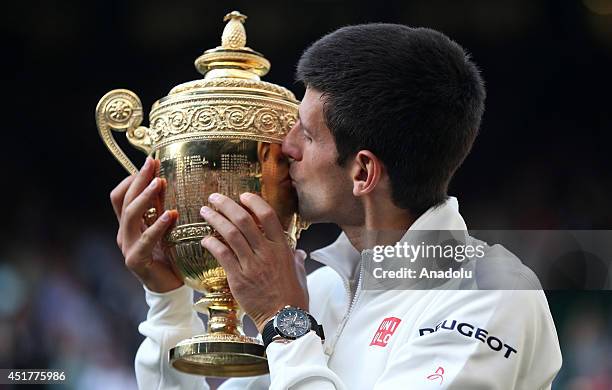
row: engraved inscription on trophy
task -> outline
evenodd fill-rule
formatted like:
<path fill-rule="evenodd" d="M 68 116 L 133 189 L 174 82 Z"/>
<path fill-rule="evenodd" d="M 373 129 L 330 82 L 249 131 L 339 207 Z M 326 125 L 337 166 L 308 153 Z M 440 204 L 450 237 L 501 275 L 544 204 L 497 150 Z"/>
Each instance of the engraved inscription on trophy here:
<path fill-rule="evenodd" d="M 215 192 L 225 194 L 238 202 L 240 193 L 249 192 L 260 193 L 259 177 L 260 165 L 257 159 L 257 141 L 241 140 L 236 142 L 214 141 L 209 141 L 206 149 L 200 148 L 196 154 L 197 142 L 187 142 L 180 145 L 171 145 L 161 149 L 159 155 L 161 163 L 160 172 L 160 177 L 166 178 L 168 184 L 165 195 L 164 204 L 166 209 L 176 209 L 179 213 L 179 224 L 189 224 L 203 221 L 199 213 L 201 207 L 208 203 L 208 196 Z"/>

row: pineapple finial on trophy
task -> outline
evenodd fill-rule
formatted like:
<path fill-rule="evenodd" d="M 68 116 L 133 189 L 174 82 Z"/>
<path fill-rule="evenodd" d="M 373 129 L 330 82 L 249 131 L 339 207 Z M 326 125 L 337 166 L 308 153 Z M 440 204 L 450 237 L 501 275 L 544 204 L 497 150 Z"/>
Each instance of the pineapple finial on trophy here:
<path fill-rule="evenodd" d="M 260 81 L 260 76 L 264 76 L 270 70 L 270 62 L 260 53 L 246 46 L 246 32 L 243 24 L 247 16 L 237 11 L 233 11 L 225 15 L 223 20 L 227 22 L 222 34 L 221 45 L 213 49 L 207 50 L 195 60 L 195 65 L 198 71 L 203 74 L 205 79 L 224 78 L 235 78 L 256 80 Z"/>
<path fill-rule="evenodd" d="M 248 16 L 242 14 L 238 11 L 233 11 L 225 15 L 223 21 L 229 21 L 223 30 L 222 39 L 222 47 L 228 49 L 238 49 L 246 47 L 246 32 L 243 24 L 247 17 Z"/>

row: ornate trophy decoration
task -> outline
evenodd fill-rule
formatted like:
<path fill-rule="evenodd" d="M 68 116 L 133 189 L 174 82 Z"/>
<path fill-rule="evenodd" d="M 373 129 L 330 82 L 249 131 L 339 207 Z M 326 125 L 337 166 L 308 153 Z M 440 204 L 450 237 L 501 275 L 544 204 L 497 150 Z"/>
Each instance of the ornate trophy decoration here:
<path fill-rule="evenodd" d="M 208 376 L 235 377 L 260 375 L 269 372 L 264 347 L 257 339 L 245 335 L 242 328 L 243 312 L 231 294 L 225 273 L 211 254 L 200 246 L 201 238 L 211 234 L 221 237 L 200 217 L 199 209 L 208 202 L 208 196 L 214 192 L 223 193 L 238 202 L 240 193 L 251 192 L 261 195 L 276 211 L 284 227 L 290 244 L 294 247 L 300 231 L 305 225 L 300 223 L 297 213 L 297 200 L 289 178 L 289 162 L 281 152 L 281 141 L 297 120 L 298 102 L 293 93 L 283 87 L 259 80 L 270 70 L 270 63 L 259 53 L 247 47 L 244 23 L 246 16 L 234 11 L 225 16 L 224 21 L 228 21 L 223 32 L 221 46 L 204 52 L 195 62 L 195 67 L 205 78 L 177 85 L 166 96 L 154 103 L 150 113 L 150 127 L 140 126 L 143 114 L 141 102 L 133 92 L 123 89 L 113 90 L 102 97 L 96 108 L 96 120 L 100 135 L 110 151 L 132 175 L 138 171 L 113 139 L 112 130 L 126 132 L 128 141 L 135 147 L 161 161 L 159 176 L 168 180 L 162 209 L 177 209 L 180 219 L 166 236 L 164 243 L 175 272 L 191 287 L 204 294 L 195 304 L 195 309 L 208 315 L 208 333 L 182 341 L 168 353 L 171 364 L 180 371 Z"/>

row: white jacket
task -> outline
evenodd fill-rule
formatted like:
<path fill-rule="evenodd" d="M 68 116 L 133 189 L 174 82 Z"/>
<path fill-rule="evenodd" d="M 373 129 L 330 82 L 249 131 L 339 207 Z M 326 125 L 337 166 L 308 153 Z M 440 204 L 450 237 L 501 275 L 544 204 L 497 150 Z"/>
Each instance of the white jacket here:
<path fill-rule="evenodd" d="M 222 390 L 245 389 L 293 389 L 297 390 L 356 389 L 549 389 L 561 365 L 561 355 L 555 327 L 544 293 L 539 290 L 408 290 L 368 291 L 361 288 L 363 268 L 360 264 L 361 255 L 342 233 L 334 244 L 311 253 L 311 257 L 325 265 L 308 276 L 308 288 L 310 296 L 310 312 L 324 328 L 327 337 L 323 345 L 314 332 L 290 343 L 273 343 L 266 349 L 271 374 L 257 377 L 230 379 L 221 386 Z M 179 341 L 204 331 L 204 326 L 192 308 L 193 291 L 185 286 L 165 294 L 146 292 L 146 300 L 150 308 L 146 319 L 138 329 L 146 337 L 136 355 L 135 366 L 139 389 L 163 389 L 204 390 L 208 388 L 203 378 L 181 373 L 168 366 L 168 351 Z M 449 198 L 443 205 L 430 209 L 411 226 L 410 230 L 467 230 L 455 198 Z"/>

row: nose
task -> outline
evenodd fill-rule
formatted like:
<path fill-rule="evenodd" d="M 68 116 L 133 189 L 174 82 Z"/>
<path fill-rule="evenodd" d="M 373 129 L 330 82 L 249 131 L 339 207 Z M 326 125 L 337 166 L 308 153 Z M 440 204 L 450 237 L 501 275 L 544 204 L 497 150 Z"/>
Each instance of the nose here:
<path fill-rule="evenodd" d="M 284 139 L 282 145 L 282 152 L 291 160 L 295 160 L 300 161 L 302 158 L 301 146 L 299 140 L 297 136 L 299 131 L 299 121 L 297 121 L 292 127 Z"/>

